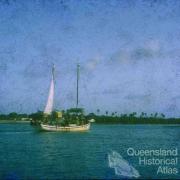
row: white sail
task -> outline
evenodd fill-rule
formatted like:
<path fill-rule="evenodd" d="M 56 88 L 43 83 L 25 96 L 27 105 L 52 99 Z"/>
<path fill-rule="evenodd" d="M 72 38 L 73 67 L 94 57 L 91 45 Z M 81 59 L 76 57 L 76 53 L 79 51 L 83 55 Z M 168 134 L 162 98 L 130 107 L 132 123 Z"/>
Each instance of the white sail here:
<path fill-rule="evenodd" d="M 51 114 L 53 109 L 53 105 L 55 84 L 54 71 L 54 67 L 53 65 L 52 72 L 52 78 L 50 86 L 48 99 L 47 102 L 44 112 L 45 117 L 44 115 L 46 121 L 40 123 L 40 126 L 42 130 L 47 131 L 78 131 L 76 132 L 83 131 L 88 131 L 90 128 L 90 122 L 86 124 L 79 125 L 75 124 L 70 124 L 66 126 L 62 126 L 58 123 L 54 124 L 55 125 L 50 125 L 48 121 L 48 114 Z M 77 67 L 77 102 L 76 106 L 78 107 L 78 88 L 79 64 Z M 63 116 L 62 112 L 57 112 L 57 113 L 59 120 L 63 117 Z M 94 122 L 93 118 L 92 120 L 91 118 L 91 122 Z M 75 118 L 77 118 L 76 116 Z"/>
<path fill-rule="evenodd" d="M 46 114 L 51 114 L 53 108 L 54 94 L 54 68 L 53 66 L 52 74 L 52 78 L 50 86 L 48 99 L 46 105 L 44 112 Z"/>

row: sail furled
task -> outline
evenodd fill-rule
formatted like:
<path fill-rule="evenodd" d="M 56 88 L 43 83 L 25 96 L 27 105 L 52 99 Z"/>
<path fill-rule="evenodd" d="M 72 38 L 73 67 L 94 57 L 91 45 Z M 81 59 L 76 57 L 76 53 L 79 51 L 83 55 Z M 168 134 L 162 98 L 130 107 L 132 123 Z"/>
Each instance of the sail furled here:
<path fill-rule="evenodd" d="M 44 112 L 46 114 L 51 114 L 51 113 L 53 109 L 54 94 L 54 68 L 53 66 L 52 73 L 52 78 L 50 86 L 48 98 Z"/>

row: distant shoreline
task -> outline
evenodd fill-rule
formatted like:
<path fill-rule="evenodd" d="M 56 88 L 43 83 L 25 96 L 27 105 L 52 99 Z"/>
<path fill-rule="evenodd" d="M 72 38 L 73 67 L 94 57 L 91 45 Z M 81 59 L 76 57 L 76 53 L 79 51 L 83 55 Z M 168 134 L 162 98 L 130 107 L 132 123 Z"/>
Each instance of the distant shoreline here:
<path fill-rule="evenodd" d="M 30 123 L 30 121 L 20 120 L 0 120 L 0 124 L 3 123 L 1 124 L 6 123 Z"/>
<path fill-rule="evenodd" d="M 124 125 L 165 125 L 169 126 L 167 125 L 176 126 L 180 126 L 180 123 L 94 123 L 97 124 L 110 125 L 114 125 L 118 124 L 121 125 L 119 124 Z"/>
<path fill-rule="evenodd" d="M 180 125 L 180 122 L 165 122 L 167 121 L 163 122 L 151 122 L 151 123 L 147 121 L 148 122 L 122 122 L 118 121 L 104 122 L 103 121 L 97 122 L 97 121 L 91 124 L 105 124 L 103 125 L 108 124 L 106 125 L 110 124 L 113 125 L 114 123 L 114 125 L 118 124 L 127 125 L 167 125 L 176 126 Z M 0 124 L 4 124 L 8 123 L 9 124 L 24 123 L 30 123 L 30 121 L 28 120 L 0 120 Z"/>
<path fill-rule="evenodd" d="M 176 124 L 180 124 L 180 117 L 175 117 L 173 118 L 167 117 L 162 113 L 151 113 L 149 116 L 147 113 L 143 112 L 139 115 L 135 112 L 133 112 L 129 114 L 120 114 L 120 115 L 116 112 L 109 113 L 111 112 L 107 111 L 106 110 L 105 114 L 100 114 L 100 110 L 98 108 L 97 110 L 97 114 L 93 113 L 88 113 L 90 114 L 85 115 L 84 110 L 83 108 L 73 108 L 69 109 L 60 111 L 53 111 L 47 118 L 45 115 L 43 111 L 37 111 L 36 113 L 28 114 L 19 114 L 15 112 L 12 112 L 8 114 L 0 114 L 0 123 L 30 123 L 31 121 L 31 124 L 36 125 L 43 121 L 45 117 L 52 121 L 53 119 L 54 123 L 56 121 L 60 122 L 62 117 L 62 120 L 66 119 L 69 123 L 75 123 L 76 120 L 76 116 L 82 116 L 84 121 L 89 122 L 87 121 L 92 121 L 92 123 L 101 124 L 150 124 L 154 124 L 152 125 L 158 124 L 162 125 L 167 124 L 172 124 L 170 125 Z M 58 116 L 59 112 L 61 116 L 61 117 Z"/>
<path fill-rule="evenodd" d="M 96 124 L 148 124 L 146 125 L 151 124 L 149 125 L 154 124 L 154 125 L 157 124 L 180 124 L 180 118 L 174 118 L 156 117 L 145 117 L 127 116 L 112 116 L 98 115 L 92 114 L 86 117 L 89 119 L 94 119 Z"/>

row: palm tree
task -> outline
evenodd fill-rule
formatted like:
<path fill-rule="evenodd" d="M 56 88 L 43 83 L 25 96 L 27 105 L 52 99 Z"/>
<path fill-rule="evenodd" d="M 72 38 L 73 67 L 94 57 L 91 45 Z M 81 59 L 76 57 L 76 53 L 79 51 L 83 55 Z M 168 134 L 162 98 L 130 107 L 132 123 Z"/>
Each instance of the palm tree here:
<path fill-rule="evenodd" d="M 148 118 L 147 117 L 147 113 L 144 113 L 144 117 Z"/>
<path fill-rule="evenodd" d="M 164 118 L 165 118 L 165 116 L 162 112 L 161 114 L 161 117 Z"/>
<path fill-rule="evenodd" d="M 140 116 L 140 118 L 143 118 L 145 114 L 143 111 Z"/>
<path fill-rule="evenodd" d="M 156 119 L 158 115 L 157 111 L 154 115 L 154 116 Z"/>
<path fill-rule="evenodd" d="M 100 110 L 100 109 L 97 109 L 97 113 L 99 116 Z"/>
<path fill-rule="evenodd" d="M 137 113 L 135 112 L 134 112 L 129 115 L 131 118 L 135 117 Z"/>
<path fill-rule="evenodd" d="M 127 114 L 123 114 L 122 116 L 126 118 L 127 116 Z"/>
<path fill-rule="evenodd" d="M 117 112 L 114 112 L 114 116 L 115 114 L 117 118 Z"/>
<path fill-rule="evenodd" d="M 106 111 L 105 114 L 108 115 L 108 111 Z"/>

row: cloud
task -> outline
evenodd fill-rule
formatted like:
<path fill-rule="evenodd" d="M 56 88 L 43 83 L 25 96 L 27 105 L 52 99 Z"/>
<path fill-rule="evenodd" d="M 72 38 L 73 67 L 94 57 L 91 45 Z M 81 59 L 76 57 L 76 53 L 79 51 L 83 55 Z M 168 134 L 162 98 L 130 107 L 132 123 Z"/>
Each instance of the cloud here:
<path fill-rule="evenodd" d="M 137 48 L 134 49 L 131 53 L 131 59 L 148 59 L 158 57 L 161 55 L 161 49 L 160 44 L 158 40 L 151 40 L 147 42 L 146 42 L 144 46 Z"/>
<path fill-rule="evenodd" d="M 160 57 L 163 55 L 162 52 L 162 48 L 158 40 L 149 40 L 142 45 L 136 46 L 133 48 L 124 48 L 120 49 L 111 55 L 109 63 L 110 62 L 111 64 L 115 62 L 122 63 L 135 63 L 141 60 L 146 60 L 155 58 Z"/>
<path fill-rule="evenodd" d="M 87 64 L 87 68 L 90 70 L 94 70 L 96 67 L 98 63 L 98 60 L 96 59 L 92 59 L 94 60 L 90 60 Z"/>
<path fill-rule="evenodd" d="M 144 94 L 140 95 L 136 94 L 137 95 L 133 94 L 134 95 L 130 94 L 125 97 L 125 98 L 129 100 L 141 100 L 142 99 L 143 100 L 151 97 L 151 95 L 149 94 Z"/>
<path fill-rule="evenodd" d="M 102 62 L 102 57 L 99 55 L 96 56 L 88 60 L 86 64 L 86 70 L 91 71 L 95 70 L 98 65 Z"/>
<path fill-rule="evenodd" d="M 149 40 L 146 44 L 147 48 L 152 50 L 154 52 L 159 52 L 161 48 L 160 42 L 157 40 Z"/>
<path fill-rule="evenodd" d="M 114 88 L 108 88 L 110 89 L 105 89 L 100 92 L 96 91 L 95 90 L 92 94 L 98 95 L 100 94 L 103 95 L 101 94 L 106 95 L 120 94 L 121 90 L 120 92 L 120 89 Z"/>
<path fill-rule="evenodd" d="M 179 100 L 180 99 L 180 95 L 178 95 L 172 98 L 174 100 Z"/>
<path fill-rule="evenodd" d="M 136 60 L 142 59 L 146 59 L 153 58 L 154 54 L 154 53 L 151 49 L 143 48 L 138 48 L 131 52 L 131 56 L 130 54 L 131 59 L 138 59 Z"/>
<path fill-rule="evenodd" d="M 0 71 L 1 73 L 5 73 L 7 70 L 7 64 L 3 62 L 0 62 Z"/>

